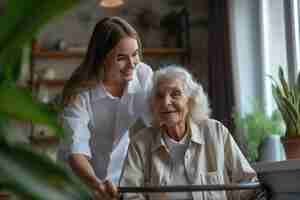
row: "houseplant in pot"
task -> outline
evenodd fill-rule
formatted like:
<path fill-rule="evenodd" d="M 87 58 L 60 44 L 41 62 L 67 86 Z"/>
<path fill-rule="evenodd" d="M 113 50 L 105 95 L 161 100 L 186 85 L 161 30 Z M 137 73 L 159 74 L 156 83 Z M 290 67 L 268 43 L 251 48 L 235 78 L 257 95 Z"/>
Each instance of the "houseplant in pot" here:
<path fill-rule="evenodd" d="M 260 182 L 268 189 L 270 195 L 270 200 L 300 199 L 300 188 L 298 183 L 300 178 L 300 72 L 298 75 L 296 83 L 290 84 L 286 81 L 282 67 L 280 67 L 278 73 L 279 80 L 277 81 L 271 77 L 273 81 L 272 86 L 272 93 L 285 125 L 285 134 L 280 138 L 285 148 L 287 160 L 271 162 L 259 162 L 252 165 L 252 166 L 257 172 Z"/>
<path fill-rule="evenodd" d="M 286 127 L 285 135 L 281 138 L 286 151 L 287 159 L 300 159 L 300 72 L 297 76 L 297 82 L 293 84 L 290 84 L 286 81 L 282 67 L 280 67 L 278 72 L 279 82 L 277 82 L 273 79 L 272 89 L 272 93 L 278 108 L 280 111 Z"/>
<path fill-rule="evenodd" d="M 267 115 L 264 111 L 262 104 L 258 102 L 254 102 L 252 107 L 253 107 L 252 111 L 247 113 L 242 116 L 241 114 L 237 113 L 234 114 L 234 120 L 237 130 L 238 130 L 244 133 L 245 139 L 246 152 L 245 153 L 249 161 L 253 163 L 261 160 L 261 155 L 263 148 L 265 142 L 271 138 L 279 138 L 283 132 L 282 119 L 278 110 L 274 111 L 271 116 Z"/>

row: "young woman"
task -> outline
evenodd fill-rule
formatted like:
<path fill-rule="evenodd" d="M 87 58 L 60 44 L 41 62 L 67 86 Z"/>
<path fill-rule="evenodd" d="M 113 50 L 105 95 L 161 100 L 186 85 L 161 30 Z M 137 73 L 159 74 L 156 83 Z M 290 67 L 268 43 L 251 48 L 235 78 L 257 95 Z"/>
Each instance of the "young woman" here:
<path fill-rule="evenodd" d="M 141 43 L 137 33 L 132 26 L 122 19 L 118 17 L 109 17 L 97 22 L 89 44 L 87 53 L 83 62 L 75 71 L 72 75 L 70 79 L 66 84 L 63 92 L 64 110 L 62 114 L 63 123 L 68 137 L 60 149 L 65 159 L 76 174 L 80 176 L 95 192 L 97 199 L 103 199 L 108 198 L 111 192 L 113 197 L 116 191 L 112 185 L 117 183 L 121 172 L 121 168 L 127 151 L 129 140 L 128 129 L 138 118 L 142 118 L 147 125 L 149 121 L 147 116 L 148 108 L 146 101 L 147 91 L 151 83 L 152 76 L 152 72 L 151 68 L 140 61 L 141 57 Z"/>

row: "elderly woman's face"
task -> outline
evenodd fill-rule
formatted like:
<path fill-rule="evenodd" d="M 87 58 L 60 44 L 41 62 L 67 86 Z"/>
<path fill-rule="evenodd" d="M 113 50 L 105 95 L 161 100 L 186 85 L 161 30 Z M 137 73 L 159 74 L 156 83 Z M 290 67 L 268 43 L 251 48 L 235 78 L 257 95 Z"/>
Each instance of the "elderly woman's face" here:
<path fill-rule="evenodd" d="M 183 84 L 181 80 L 177 79 L 169 80 L 171 79 L 161 80 L 158 84 L 157 89 L 153 97 L 152 106 L 153 113 L 156 121 L 158 121 L 160 126 L 164 125 L 169 126 L 179 125 L 180 123 L 184 123 L 188 112 L 188 102 L 189 98 L 184 94 Z"/>

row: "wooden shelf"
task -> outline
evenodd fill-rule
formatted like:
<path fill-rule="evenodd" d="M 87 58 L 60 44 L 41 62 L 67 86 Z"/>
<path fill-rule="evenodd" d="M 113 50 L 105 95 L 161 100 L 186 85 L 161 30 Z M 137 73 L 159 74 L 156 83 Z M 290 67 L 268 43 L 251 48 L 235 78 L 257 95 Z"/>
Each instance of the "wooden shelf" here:
<path fill-rule="evenodd" d="M 180 54 L 184 55 L 187 54 L 187 50 L 183 48 L 145 48 L 144 50 L 144 54 L 151 54 L 155 55 L 153 54 L 162 55 L 170 55 L 172 54 L 179 55 L 177 54 L 182 55 Z"/>
<path fill-rule="evenodd" d="M 33 56 L 41 58 L 58 59 L 78 58 L 83 58 L 85 55 L 85 50 L 81 50 L 71 51 L 72 50 L 64 51 L 57 51 L 42 49 L 38 49 L 40 50 L 34 50 L 33 52 Z M 143 53 L 146 55 L 183 55 L 187 54 L 187 50 L 182 48 L 145 48 Z"/>
<path fill-rule="evenodd" d="M 11 196 L 8 192 L 4 192 L 0 191 L 0 200 L 9 200 Z"/>
<path fill-rule="evenodd" d="M 41 85 L 45 85 L 49 87 L 59 87 L 63 86 L 66 82 L 66 80 L 63 80 L 56 79 L 52 80 L 40 80 L 34 81 L 34 86 Z"/>
<path fill-rule="evenodd" d="M 33 56 L 35 56 L 39 58 L 59 59 L 77 58 L 83 58 L 85 54 L 83 53 L 85 52 L 80 52 L 62 51 L 58 51 L 42 50 L 38 50 L 40 51 L 35 51 L 33 52 Z"/>
<path fill-rule="evenodd" d="M 67 80 L 58 79 L 55 79 L 51 80 L 38 80 L 34 81 L 33 85 L 29 80 L 28 84 L 31 85 L 35 87 L 41 85 L 45 85 L 49 87 L 59 87 L 63 86 L 66 82 Z M 87 86 L 91 85 L 92 86 L 94 85 L 93 82 L 86 82 L 82 83 L 83 86 Z"/>
<path fill-rule="evenodd" d="M 64 51 L 57 51 L 45 49 L 38 47 L 37 48 L 33 48 L 32 55 L 35 57 L 39 58 L 54 59 L 58 59 L 83 58 L 85 55 L 85 49 L 81 48 L 68 50 Z M 187 50 L 183 48 L 145 48 L 144 50 L 144 54 L 149 55 L 187 55 Z M 35 80 L 33 84 L 29 83 L 29 84 L 34 86 L 39 85 L 45 85 L 49 87 L 55 88 L 56 87 L 62 87 L 66 82 L 66 80 L 60 80 L 54 79 L 56 80 Z"/>
<path fill-rule="evenodd" d="M 59 143 L 59 138 L 55 136 L 30 136 L 30 141 L 32 145 L 39 146 L 45 146 L 58 145 Z"/>

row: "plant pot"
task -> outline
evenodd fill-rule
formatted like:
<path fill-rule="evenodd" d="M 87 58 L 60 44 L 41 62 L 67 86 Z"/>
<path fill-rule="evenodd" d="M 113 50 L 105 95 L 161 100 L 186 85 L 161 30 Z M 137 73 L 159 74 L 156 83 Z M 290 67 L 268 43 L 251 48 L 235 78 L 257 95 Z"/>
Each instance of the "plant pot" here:
<path fill-rule="evenodd" d="M 10 198 L 10 197 L 9 193 L 5 192 L 0 192 L 0 200 L 9 200 Z"/>
<path fill-rule="evenodd" d="M 286 137 L 282 138 L 282 143 L 283 143 L 286 154 L 286 158 L 289 159 L 300 159 L 300 136 L 295 136 L 291 137 Z"/>
<path fill-rule="evenodd" d="M 279 135 L 270 135 L 266 137 L 260 145 L 259 148 L 259 157 L 258 161 L 279 161 L 286 160 L 286 157 L 284 148 L 282 144 L 281 139 Z"/>

